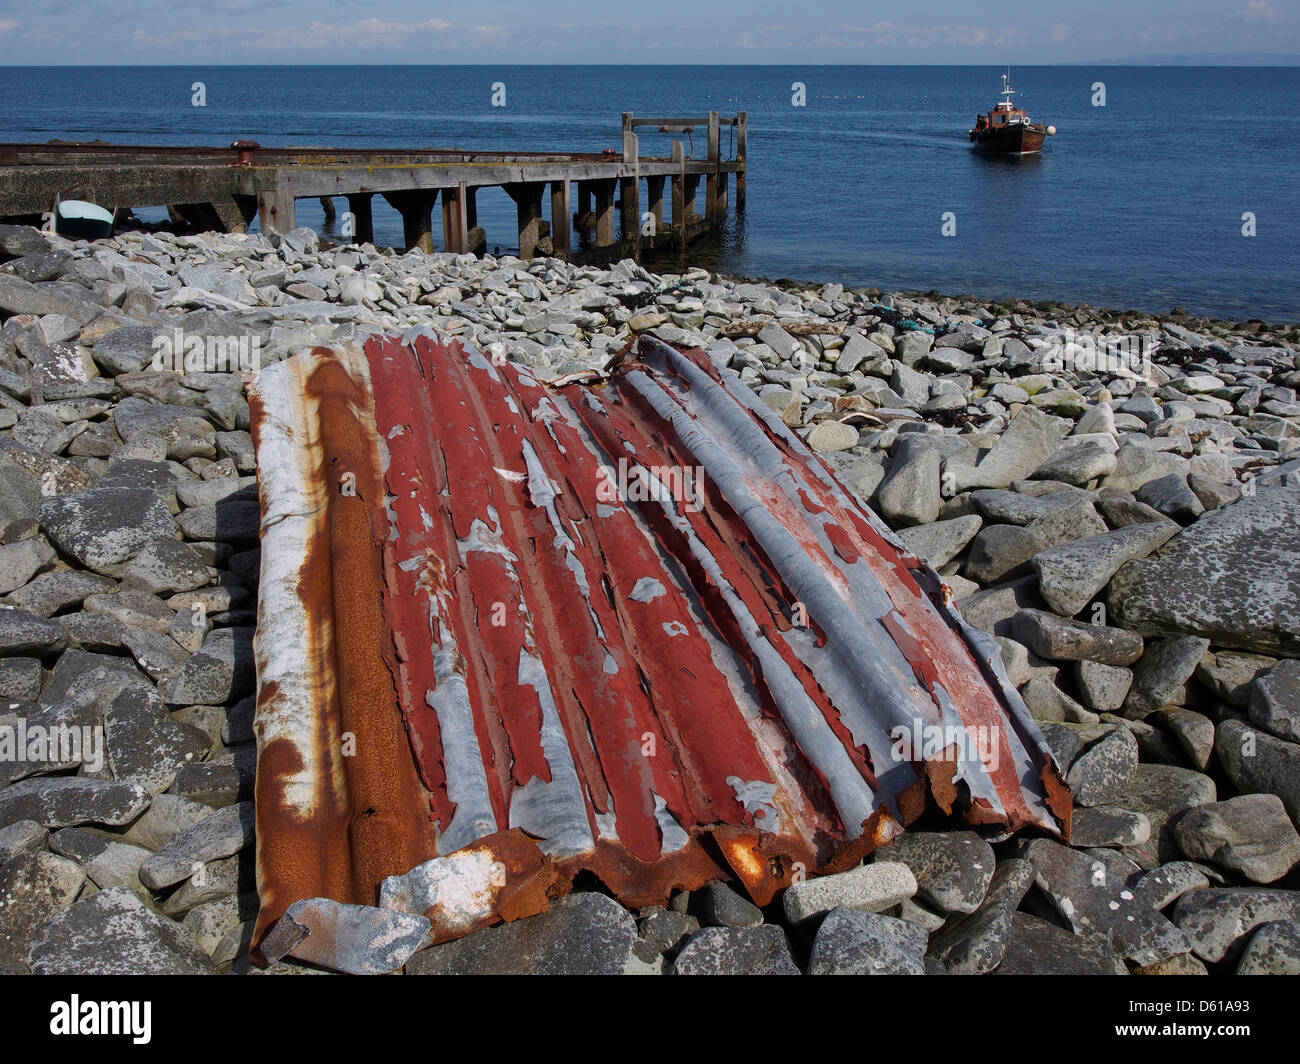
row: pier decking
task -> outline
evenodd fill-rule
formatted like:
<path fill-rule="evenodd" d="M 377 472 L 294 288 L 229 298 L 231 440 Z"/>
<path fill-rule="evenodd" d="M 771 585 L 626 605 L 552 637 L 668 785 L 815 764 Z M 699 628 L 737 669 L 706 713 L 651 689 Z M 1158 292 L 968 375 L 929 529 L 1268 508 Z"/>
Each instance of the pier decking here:
<path fill-rule="evenodd" d="M 433 211 L 442 204 L 442 250 L 481 253 L 488 237 L 478 225 L 476 194 L 483 187 L 502 187 L 517 206 L 519 256 L 527 259 L 544 252 L 569 259 L 583 254 L 639 256 L 643 249 L 681 247 L 723 223 L 729 206 L 731 175 L 735 174 L 735 210 L 745 210 L 747 112 L 724 118 L 714 111 L 703 117 L 640 117 L 623 113 L 621 148 L 597 153 L 468 151 L 456 149 L 344 149 L 309 147 L 266 148 L 246 139 L 227 147 L 123 146 L 99 143 L 0 144 L 0 217 L 34 218 L 52 210 L 56 197 L 90 200 L 109 208 L 165 206 L 198 229 L 240 232 L 259 216 L 262 228 L 294 229 L 297 199 L 346 197 L 350 214 L 344 235 L 355 242 L 373 242 L 373 197 L 379 194 L 402 216 L 405 245 L 435 251 Z M 705 156 L 697 158 L 681 139 L 674 139 L 670 156 L 640 156 L 637 129 L 648 128 L 694 143 L 696 131 L 703 133 Z M 726 127 L 733 150 L 724 157 L 722 131 Z M 703 215 L 696 206 L 701 179 L 705 186 Z M 549 191 L 549 222 L 544 218 L 544 201 Z M 574 248 L 574 228 L 583 239 Z"/>

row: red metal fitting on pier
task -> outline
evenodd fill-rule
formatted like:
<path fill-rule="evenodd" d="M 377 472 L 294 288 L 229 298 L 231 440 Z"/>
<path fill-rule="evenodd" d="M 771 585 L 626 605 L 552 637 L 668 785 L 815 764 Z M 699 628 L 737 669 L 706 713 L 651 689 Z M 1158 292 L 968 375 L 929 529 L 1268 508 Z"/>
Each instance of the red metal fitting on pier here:
<path fill-rule="evenodd" d="M 242 139 L 234 141 L 231 146 L 238 154 L 238 165 L 246 167 L 253 165 L 254 154 L 260 147 L 259 143 L 250 139 Z"/>

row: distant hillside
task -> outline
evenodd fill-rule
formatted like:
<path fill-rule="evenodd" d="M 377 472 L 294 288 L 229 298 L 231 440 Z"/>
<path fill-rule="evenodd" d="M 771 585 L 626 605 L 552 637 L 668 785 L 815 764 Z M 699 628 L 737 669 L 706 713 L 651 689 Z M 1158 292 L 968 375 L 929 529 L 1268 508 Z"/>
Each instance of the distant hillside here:
<path fill-rule="evenodd" d="M 1137 57 L 1115 58 L 1096 61 L 1090 65 L 1180 66 L 1300 66 L 1300 55 L 1292 54 L 1245 53 L 1202 53 L 1189 55 L 1173 54 L 1155 54 Z"/>

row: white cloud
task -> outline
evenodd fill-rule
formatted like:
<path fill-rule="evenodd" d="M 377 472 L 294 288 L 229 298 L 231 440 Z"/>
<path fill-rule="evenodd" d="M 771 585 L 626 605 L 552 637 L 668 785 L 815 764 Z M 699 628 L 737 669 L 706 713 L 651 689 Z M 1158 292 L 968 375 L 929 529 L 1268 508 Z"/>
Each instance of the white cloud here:
<path fill-rule="evenodd" d="M 1233 13 L 1235 17 L 1247 22 L 1272 22 L 1281 17 L 1281 11 L 1267 0 L 1248 0 L 1246 7 L 1239 11 Z"/>
<path fill-rule="evenodd" d="M 432 18 L 416 23 L 387 22 L 376 18 L 366 18 L 344 26 L 316 20 L 304 28 L 276 30 L 245 26 L 227 26 L 213 29 L 152 32 L 140 29 L 131 32 L 132 45 L 141 50 L 169 49 L 184 46 L 195 47 L 210 44 L 271 52 L 300 51 L 304 45 L 316 47 L 385 47 L 399 50 L 411 45 L 427 44 L 431 36 L 436 37 L 439 44 L 456 47 L 493 37 L 504 32 L 502 27 L 483 25 L 457 27 L 443 19 Z"/>
<path fill-rule="evenodd" d="M 10 19 L 0 18 L 0 34 L 7 33 L 17 28 L 22 24 L 17 21 Z"/>

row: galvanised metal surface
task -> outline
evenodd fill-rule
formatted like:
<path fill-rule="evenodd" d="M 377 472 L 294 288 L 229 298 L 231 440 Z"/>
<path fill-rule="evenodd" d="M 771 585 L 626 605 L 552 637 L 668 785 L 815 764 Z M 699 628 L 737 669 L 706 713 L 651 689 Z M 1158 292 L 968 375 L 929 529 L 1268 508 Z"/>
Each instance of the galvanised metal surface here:
<path fill-rule="evenodd" d="M 361 351 L 316 350 L 263 370 L 252 397 L 263 513 L 258 635 L 258 861 L 262 932 L 294 901 L 312 896 L 376 905 L 384 880 L 477 843 L 459 859 L 432 865 L 421 881 L 443 883 L 443 902 L 426 899 L 437 937 L 540 910 L 582 869 L 595 873 L 628 905 L 663 903 L 671 891 L 734 875 L 761 905 L 795 878 L 850 867 L 933 804 L 974 824 L 1068 833 L 1070 797 L 1039 731 L 1004 674 L 996 642 L 962 622 L 945 587 L 731 371 L 643 336 L 599 374 L 543 385 L 525 369 L 418 331 L 401 339 L 372 337 Z M 450 868 L 483 868 L 472 907 L 438 928 Z M 415 886 L 391 881 L 384 894 L 409 899 Z"/>

